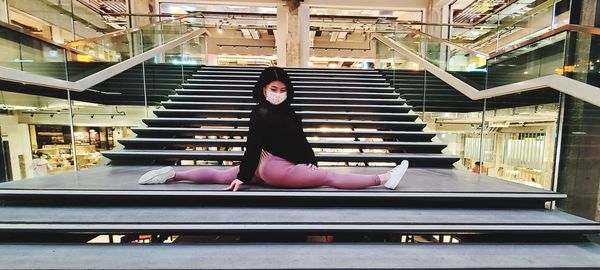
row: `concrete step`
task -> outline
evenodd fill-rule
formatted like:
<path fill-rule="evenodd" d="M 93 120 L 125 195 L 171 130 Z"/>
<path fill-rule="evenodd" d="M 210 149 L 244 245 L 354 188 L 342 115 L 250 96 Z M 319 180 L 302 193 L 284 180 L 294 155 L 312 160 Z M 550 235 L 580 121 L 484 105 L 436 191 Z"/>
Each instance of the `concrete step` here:
<path fill-rule="evenodd" d="M 429 142 L 435 136 L 435 132 L 409 131 L 390 131 L 346 130 L 329 130 L 325 131 L 307 130 L 305 128 L 304 132 L 307 137 L 324 137 L 328 138 L 333 137 L 348 138 L 380 138 L 390 140 Z M 138 137 L 151 138 L 175 138 L 201 136 L 247 136 L 248 128 L 237 128 L 233 129 L 223 128 L 184 128 L 162 127 L 135 127 L 131 130 L 136 133 Z"/>
<path fill-rule="evenodd" d="M 118 234 L 135 233 L 150 234 L 154 233 L 183 234 L 197 233 L 222 234 L 252 232 L 302 232 L 328 234 L 339 232 L 353 232 L 358 233 L 381 232 L 411 234 L 418 233 L 457 234 L 488 233 L 531 234 L 600 233 L 600 225 L 596 222 L 555 210 L 539 209 L 472 209 L 450 208 L 391 208 L 369 207 L 253 207 L 183 206 L 176 207 L 160 206 L 112 206 L 104 207 L 82 206 L 6 206 L 0 208 L 0 233 L 59 233 Z"/>
<path fill-rule="evenodd" d="M 369 98 L 392 99 L 397 99 L 400 94 L 387 92 L 350 92 L 328 91 L 314 91 L 310 90 L 306 91 L 294 91 L 295 97 L 319 97 L 342 98 Z M 220 89 L 176 89 L 176 94 L 187 95 L 217 95 L 240 96 L 252 96 L 252 90 Z"/>
<path fill-rule="evenodd" d="M 331 91 L 333 90 L 343 92 L 341 91 L 346 91 L 363 92 L 367 91 L 371 92 L 390 93 L 394 91 L 394 89 L 388 86 L 384 87 L 378 86 L 371 87 L 361 86 L 343 86 L 329 85 L 325 86 L 317 84 L 318 85 L 295 85 L 294 88 L 296 90 L 316 90 Z M 235 84 L 223 83 L 219 84 L 201 83 L 184 83 L 181 88 L 188 89 L 228 89 L 247 90 L 251 90 L 254 88 L 254 84 Z"/>
<path fill-rule="evenodd" d="M 379 73 L 375 70 L 361 69 L 325 68 L 284 68 L 287 72 L 310 73 L 318 72 L 321 73 L 335 73 L 358 74 L 375 74 Z M 262 72 L 264 69 L 264 67 L 244 67 L 222 66 L 202 66 L 200 70 L 207 71 L 257 71 Z"/>
<path fill-rule="evenodd" d="M 369 88 L 372 87 L 386 87 L 390 84 L 386 82 L 360 81 L 346 81 L 326 80 L 318 81 L 299 79 L 292 79 L 292 83 L 294 86 L 327 86 L 331 85 L 338 86 L 361 87 Z M 226 79 L 207 79 L 191 78 L 186 81 L 190 84 L 251 84 L 256 83 L 257 79 L 246 79 L 248 80 L 230 78 Z"/>
<path fill-rule="evenodd" d="M 293 82 L 298 81 L 324 81 L 334 81 L 349 82 L 358 81 L 381 82 L 386 82 L 385 78 L 378 76 L 368 76 L 364 77 L 360 76 L 330 76 L 333 74 L 325 74 L 329 76 L 319 76 L 318 74 L 304 73 L 288 73 L 288 74 Z M 218 73 L 200 73 L 192 74 L 191 76 L 196 79 L 208 80 L 219 79 L 249 80 L 257 81 L 260 73 L 256 72 L 256 73 L 227 74 L 225 75 Z M 344 73 L 339 75 L 345 75 Z"/>
<path fill-rule="evenodd" d="M 317 110 L 322 111 L 322 110 L 334 112 L 392 112 L 407 113 L 413 108 L 407 105 L 373 105 L 327 104 L 300 104 L 294 103 L 290 105 L 300 111 L 313 111 Z M 240 110 L 251 110 L 256 104 L 245 103 L 223 102 L 199 102 L 177 101 L 165 101 L 161 103 L 166 109 L 196 109 L 200 108 L 209 109 Z"/>
<path fill-rule="evenodd" d="M 419 131 L 423 129 L 426 125 L 425 123 L 420 123 L 405 121 L 380 121 L 344 120 L 319 120 L 307 119 L 302 121 L 304 128 L 319 128 L 324 127 L 347 128 L 375 128 L 388 130 Z M 249 119 L 245 118 L 231 119 L 190 118 L 145 118 L 141 120 L 150 127 L 194 127 L 217 126 L 225 126 L 248 127 Z"/>
<path fill-rule="evenodd" d="M 157 161 L 168 161 L 177 162 L 181 160 L 229 160 L 238 161 L 243 157 L 244 151 L 204 151 L 196 150 L 192 151 L 184 150 L 114 150 L 101 152 L 103 155 L 111 160 L 114 165 L 139 164 L 150 164 Z M 441 154 L 415 153 L 342 153 L 344 152 L 334 153 L 319 152 L 314 154 L 318 161 L 343 162 L 392 162 L 399 163 L 403 160 L 407 160 L 418 167 L 437 167 L 450 168 L 454 162 L 459 160 L 459 156 Z"/>
<path fill-rule="evenodd" d="M 396 104 L 403 105 L 405 101 L 399 98 L 394 99 L 358 98 L 340 98 L 312 97 L 294 97 L 293 102 L 299 104 L 311 103 L 330 104 L 366 104 L 370 105 L 389 104 Z M 169 99 L 173 101 L 191 101 L 214 102 L 236 102 L 240 103 L 245 102 L 255 104 L 255 102 L 252 96 L 227 96 L 223 95 L 219 96 L 209 95 L 179 95 L 169 95 Z"/>
<path fill-rule="evenodd" d="M 288 75 L 291 77 L 299 76 L 314 77 L 340 78 L 382 78 L 382 75 L 377 73 L 365 73 L 358 75 L 353 73 L 331 72 L 327 72 L 325 73 L 317 71 L 312 72 L 310 71 L 299 72 L 293 71 L 287 71 Z M 254 76 L 258 77 L 263 70 L 250 70 L 246 71 L 240 70 L 221 70 L 217 71 L 211 70 L 199 70 L 193 74 L 200 75 L 219 75 L 242 76 Z"/>
<path fill-rule="evenodd" d="M 6 270 L 21 269 L 172 269 L 374 269 L 579 269 L 600 269 L 600 245 L 591 243 L 540 243 L 536 244 L 502 243 L 445 244 L 440 243 L 408 244 L 376 243 L 332 243 L 328 244 L 310 243 L 241 243 L 183 244 L 178 245 L 166 244 L 142 245 L 107 244 L 22 244 L 5 243 L 0 245 L 0 258 Z M 236 259 L 232 261 L 231 254 L 236 254 Z"/>
<path fill-rule="evenodd" d="M 358 120 L 381 120 L 404 121 L 412 121 L 416 120 L 418 116 L 416 114 L 408 113 L 393 113 L 349 112 L 342 114 L 337 112 L 319 111 L 301 111 L 296 113 L 304 119 L 335 119 Z M 250 114 L 251 110 L 203 110 L 181 109 L 163 109 L 154 111 L 152 112 L 160 118 L 178 117 L 181 118 L 192 118 L 196 117 L 209 118 L 215 117 L 238 118 L 248 118 Z"/>
<path fill-rule="evenodd" d="M 412 208 L 511 209 L 544 209 L 547 202 L 566 198 L 566 195 L 456 169 L 426 168 L 410 167 L 395 191 L 380 187 L 358 190 L 342 190 L 326 187 L 298 189 L 284 189 L 261 184 L 246 184 L 237 192 L 225 192 L 221 190 L 224 186 L 219 184 L 195 184 L 190 182 L 162 185 L 139 185 L 137 179 L 149 170 L 161 168 L 157 166 L 115 166 L 111 166 L 97 166 L 89 169 L 10 182 L 0 183 L 0 197 L 6 206 L 18 204 L 26 200 L 30 202 L 27 206 L 37 205 L 46 207 L 51 205 L 72 206 L 169 206 L 173 205 L 204 206 L 235 206 L 240 207 L 261 206 L 266 208 L 291 206 L 306 207 L 381 207 L 389 209 Z M 338 173 L 348 173 L 374 175 L 385 173 L 393 165 L 364 167 L 350 166 L 328 166 L 320 165 L 320 167 Z M 231 170 L 231 166 L 203 166 L 218 170 Z M 182 171 L 194 168 L 193 166 L 174 166 L 175 171 Z M 124 161 L 137 162 L 139 155 L 128 155 L 129 159 Z M 216 151 L 204 151 L 205 155 L 220 154 Z M 148 157 L 153 152 L 145 152 L 141 157 Z M 364 152 L 352 156 L 366 155 Z M 201 151 L 183 151 L 190 153 Z"/>
<path fill-rule="evenodd" d="M 185 149 L 189 147 L 245 147 L 246 143 L 246 139 L 204 139 L 182 138 L 126 138 L 119 139 L 119 143 L 125 146 L 127 150 L 138 149 Z M 398 151 L 406 153 L 440 153 L 446 146 L 445 144 L 430 142 L 392 142 L 386 141 L 380 142 L 358 141 L 320 140 L 316 141 L 312 140 L 308 142 L 315 148 L 358 149 L 381 149 Z"/>

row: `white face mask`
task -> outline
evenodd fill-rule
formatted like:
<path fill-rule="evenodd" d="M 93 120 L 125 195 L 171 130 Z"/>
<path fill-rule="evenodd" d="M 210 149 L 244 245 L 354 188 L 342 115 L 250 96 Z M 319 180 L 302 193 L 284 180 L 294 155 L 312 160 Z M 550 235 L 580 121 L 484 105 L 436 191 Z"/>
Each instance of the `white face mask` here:
<path fill-rule="evenodd" d="M 287 98 L 287 94 L 286 92 L 278 93 L 271 91 L 266 91 L 266 97 L 265 95 L 266 100 L 273 104 L 273 105 L 277 105 L 281 103 Z"/>

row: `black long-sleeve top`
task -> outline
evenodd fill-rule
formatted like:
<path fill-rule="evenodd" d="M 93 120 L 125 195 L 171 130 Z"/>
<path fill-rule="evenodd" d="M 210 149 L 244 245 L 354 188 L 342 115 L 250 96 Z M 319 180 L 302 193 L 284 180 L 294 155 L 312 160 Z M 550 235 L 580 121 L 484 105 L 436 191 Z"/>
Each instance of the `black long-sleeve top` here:
<path fill-rule="evenodd" d="M 317 165 L 317 161 L 312 148 L 308 142 L 304 133 L 301 119 L 290 106 L 272 106 L 268 104 L 258 103 L 253 109 L 250 115 L 249 132 L 247 136 L 246 147 L 237 178 L 244 182 L 249 182 L 253 177 L 259 162 L 261 150 L 264 149 L 272 154 L 285 159 L 295 164 L 312 164 Z"/>

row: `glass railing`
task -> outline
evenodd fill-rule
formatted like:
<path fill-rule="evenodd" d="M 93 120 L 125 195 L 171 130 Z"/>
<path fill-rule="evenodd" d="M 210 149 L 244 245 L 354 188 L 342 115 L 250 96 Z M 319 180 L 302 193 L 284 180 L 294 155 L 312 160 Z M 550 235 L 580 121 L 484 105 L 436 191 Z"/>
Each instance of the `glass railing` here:
<path fill-rule="evenodd" d="M 97 37 L 77 41 L 62 45 L 32 35 L 9 25 L 0 25 L 0 38 L 5 52 L 0 55 L 0 66 L 62 80 L 77 81 L 94 73 L 122 62 L 175 40 L 193 31 L 203 28 L 203 18 L 199 15 L 190 15 L 151 24 L 138 28 L 125 29 Z M 166 60 L 174 65 L 199 64 L 195 59 L 205 58 L 204 55 L 193 55 L 191 50 L 198 47 L 180 45 L 178 51 L 172 50 L 154 56 L 154 62 L 162 62 Z"/>
<path fill-rule="evenodd" d="M 99 152 L 118 147 L 117 140 L 132 134 L 130 127 L 143 125 L 142 118 L 153 116 L 151 112 L 157 108 L 196 70 L 198 65 L 206 64 L 206 41 L 204 36 L 194 34 L 189 40 L 183 39 L 171 48 L 151 56 L 144 61 L 113 76 L 82 92 L 52 89 L 26 84 L 16 83 L 8 78 L 0 82 L 0 107 L 6 114 L 0 120 L 0 130 L 10 138 L 10 147 L 5 145 L 2 160 L 10 168 L 0 178 L 0 182 L 30 178 L 41 174 L 30 167 L 33 162 L 32 152 L 39 152 L 51 167 L 43 173 L 55 174 L 92 167 L 105 161 Z M 9 25 L 0 25 L 0 44 L 3 49 L 0 55 L 0 67 L 16 71 L 23 71 L 56 79 L 74 81 L 87 75 L 112 66 L 159 47 L 190 33 L 202 29 L 204 25 L 201 15 L 191 15 L 145 26 L 121 31 L 64 45 L 50 41 Z"/>
<path fill-rule="evenodd" d="M 514 48 L 487 55 L 459 44 L 411 29 L 396 26 L 396 32 L 384 31 L 380 33 L 388 42 L 377 41 L 376 68 L 380 69 L 396 91 L 428 125 L 428 129 L 437 133 L 436 140 L 440 140 L 447 144 L 446 153 L 460 155 L 461 159 L 455 166 L 467 170 L 483 171 L 475 167 L 475 162 L 484 162 L 485 174 L 512 181 L 553 190 L 558 188 L 556 182 L 557 152 L 561 130 L 570 126 L 559 122 L 561 110 L 573 111 L 580 107 L 585 108 L 587 103 L 549 88 L 498 96 L 479 100 L 472 100 L 425 69 L 423 61 L 480 91 L 551 75 L 560 75 L 574 79 L 592 86 L 600 85 L 597 73 L 600 57 L 596 52 L 597 40 L 600 35 L 600 29 L 569 25 L 564 25 L 526 42 L 520 43 Z M 582 105 L 570 109 L 562 107 L 565 98 L 570 105 L 569 100 L 578 100 Z M 389 44 L 401 46 L 401 50 Z M 432 31 L 427 26 L 422 29 Z M 414 60 L 416 55 L 421 61 Z M 583 137 L 588 132 L 581 132 Z"/>
<path fill-rule="evenodd" d="M 203 19 L 199 16 L 185 16 L 178 18 L 151 24 L 137 28 L 127 29 L 123 31 L 117 32 L 94 38 L 77 41 L 67 44 L 67 47 L 77 52 L 82 52 L 92 59 L 96 59 L 94 67 L 81 68 L 81 63 L 87 63 L 87 59 L 77 59 L 78 56 L 69 54 L 69 64 L 74 68 L 69 68 L 70 72 L 69 80 L 75 81 L 84 77 L 96 71 L 126 60 L 172 41 L 194 30 L 203 27 Z M 180 63 L 183 63 L 182 59 L 178 59 Z"/>
<path fill-rule="evenodd" d="M 416 62 L 381 42 L 377 42 L 378 53 L 376 58 L 377 66 L 396 91 L 427 126 L 426 131 L 436 132 L 435 140 L 448 145 L 442 153 L 457 155 L 461 160 L 454 164 L 457 169 L 477 172 L 515 182 L 551 190 L 557 187 L 553 184 L 553 176 L 560 104 L 560 96 L 556 91 L 548 90 L 543 93 L 538 91 L 479 100 L 472 100 L 428 71 Z M 396 35 L 397 40 L 414 52 L 436 66 L 444 69 L 472 85 L 484 89 L 489 78 L 484 65 L 482 70 L 473 69 L 465 65 L 458 66 L 449 59 L 456 59 L 458 55 L 465 58 L 466 63 L 470 59 L 483 58 L 467 50 L 436 43 L 431 39 L 421 36 L 411 36 L 406 33 L 401 33 L 410 39 L 401 40 Z M 476 166 L 477 162 L 481 162 L 484 166 Z M 474 64 L 481 60 L 471 60 Z"/>
<path fill-rule="evenodd" d="M 483 90 L 555 74 L 569 77 L 587 83 L 591 80 L 595 80 L 594 66 L 598 58 L 592 53 L 577 49 L 578 44 L 589 43 L 600 35 L 600 29 L 571 25 L 564 25 L 536 38 L 522 42 L 505 50 L 496 52 L 490 55 L 471 49 L 462 44 L 457 44 L 445 39 L 438 38 L 430 34 L 421 32 L 408 27 L 397 26 L 398 31 L 379 33 L 387 40 L 405 49 L 443 71 L 447 72 L 478 90 Z"/>
<path fill-rule="evenodd" d="M 67 48 L 59 44 L 36 37 L 22 30 L 12 26 L 0 23 L 0 46 L 3 48 L 0 54 L 0 66 L 6 68 L 29 72 L 54 78 L 65 80 L 67 79 L 66 62 L 66 55 Z M 73 55 L 77 57 L 81 53 L 73 52 Z M 43 69 L 41 65 L 47 66 Z"/>

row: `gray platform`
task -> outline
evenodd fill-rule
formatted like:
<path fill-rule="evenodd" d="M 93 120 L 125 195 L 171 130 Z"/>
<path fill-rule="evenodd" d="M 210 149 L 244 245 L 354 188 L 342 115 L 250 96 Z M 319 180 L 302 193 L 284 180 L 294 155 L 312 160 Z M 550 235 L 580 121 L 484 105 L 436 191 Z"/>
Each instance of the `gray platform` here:
<path fill-rule="evenodd" d="M 326 187 L 307 189 L 294 189 L 276 188 L 267 186 L 245 185 L 237 192 L 230 192 L 220 191 L 225 185 L 207 184 L 195 184 L 183 182 L 165 185 L 137 185 L 137 179 L 148 170 L 158 168 L 150 166 L 100 166 L 95 168 L 50 176 L 39 177 L 4 183 L 0 184 L 0 198 L 12 195 L 121 195 L 133 196 L 140 195 L 155 195 L 168 196 L 191 195 L 246 196 L 267 196 L 272 197 L 281 196 L 288 197 L 293 196 L 312 197 L 367 197 L 388 198 L 393 197 L 416 198 L 502 198 L 550 200 L 565 198 L 565 195 L 474 173 L 450 169 L 412 168 L 408 170 L 402 181 L 396 190 L 390 190 L 380 187 L 373 187 L 362 190 L 341 190 Z M 387 171 L 388 167 L 322 167 L 341 173 L 378 174 Z M 184 170 L 192 168 L 188 166 L 178 166 L 175 170 Z M 227 167 L 212 167 L 223 170 Z"/>
<path fill-rule="evenodd" d="M 500 269 L 511 268 L 520 269 L 600 269 L 600 246 L 592 243 L 568 244 L 553 243 L 535 244 L 359 244 L 355 243 L 343 244 L 278 244 L 274 243 L 240 244 L 217 244 L 190 245 L 184 244 L 124 245 L 110 244 L 56 244 L 52 245 L 34 244 L 0 244 L 0 269 L 331 269 Z"/>
<path fill-rule="evenodd" d="M 360 232 L 434 233 L 600 233 L 600 225 L 596 222 L 555 210 L 537 209 L 440 209 L 349 207 L 170 207 L 20 207 L 0 207 L 0 232 L 50 232 L 115 233 L 143 232 L 150 233 L 170 232 L 179 233 L 234 233 L 254 231 L 275 232 Z"/>

